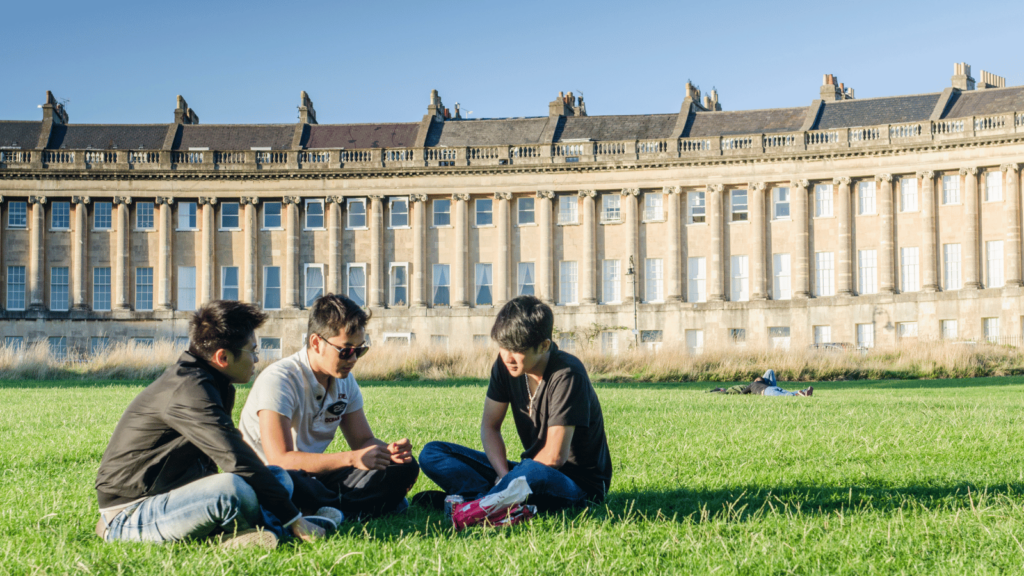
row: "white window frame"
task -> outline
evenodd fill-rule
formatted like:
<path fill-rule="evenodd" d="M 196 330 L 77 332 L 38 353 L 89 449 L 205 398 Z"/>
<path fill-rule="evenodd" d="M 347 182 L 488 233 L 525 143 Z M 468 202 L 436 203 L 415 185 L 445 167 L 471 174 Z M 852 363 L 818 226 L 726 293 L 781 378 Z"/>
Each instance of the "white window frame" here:
<path fill-rule="evenodd" d="M 94 267 L 92 277 L 93 282 L 92 291 L 92 306 L 94 311 L 110 311 L 112 308 L 112 267 Z M 105 287 L 106 299 L 106 307 L 102 306 L 97 300 L 97 296 L 105 291 L 100 289 Z M 99 271 L 106 270 L 106 283 L 102 284 L 97 281 Z"/>
<path fill-rule="evenodd" d="M 985 241 L 985 288 L 997 288 L 1005 286 L 1004 261 L 1005 254 L 1004 249 L 1004 242 L 1001 240 Z"/>
<path fill-rule="evenodd" d="M 899 251 L 900 261 L 900 291 L 904 293 L 909 292 L 916 292 L 920 291 L 920 251 L 918 247 L 901 247 Z"/>
<path fill-rule="evenodd" d="M 9 203 L 7 229 L 27 229 L 28 225 L 28 203 L 24 201 L 13 201 Z M 17 217 L 21 221 L 16 221 Z"/>
<path fill-rule="evenodd" d="M 901 340 L 905 338 L 917 338 L 919 335 L 919 329 L 918 322 L 914 321 L 908 322 L 898 322 L 896 325 L 897 338 Z"/>
<path fill-rule="evenodd" d="M 451 265 L 448 263 L 437 263 L 432 265 L 431 270 L 431 307 L 451 307 L 452 303 L 452 290 Z M 440 288 L 447 289 L 447 303 L 437 302 L 437 293 Z M 441 280 L 446 280 L 446 283 L 440 283 Z"/>
<path fill-rule="evenodd" d="M 387 345 L 400 345 L 408 347 L 411 346 L 413 339 L 413 333 L 409 332 L 384 332 L 382 336 L 382 344 Z"/>
<path fill-rule="evenodd" d="M 262 203 L 262 209 L 261 230 L 269 231 L 284 230 L 285 206 L 284 202 L 277 201 L 275 202 L 266 202 Z M 276 226 L 267 226 L 268 208 L 272 205 L 276 205 L 278 208 L 278 212 L 277 216 L 279 220 L 279 224 Z"/>
<path fill-rule="evenodd" d="M 940 335 L 943 340 L 954 340 L 958 339 L 958 321 L 955 319 L 944 319 L 940 321 Z"/>
<path fill-rule="evenodd" d="M 523 291 L 526 286 L 530 287 L 529 295 L 536 295 L 536 263 L 531 261 L 526 262 L 519 262 L 517 265 L 517 283 L 516 296 L 527 294 Z M 527 270 L 533 282 L 529 283 L 524 282 Z"/>
<path fill-rule="evenodd" d="M 95 355 L 103 353 L 110 346 L 109 337 L 103 336 L 92 336 L 90 339 L 90 344 L 89 351 L 90 355 Z"/>
<path fill-rule="evenodd" d="M 525 197 L 525 198 L 517 198 L 516 210 L 517 214 L 516 220 L 519 227 L 530 226 L 536 226 L 536 199 L 534 198 Z M 528 202 L 532 203 L 532 207 L 528 210 L 524 209 L 524 202 Z M 528 213 L 530 216 L 530 221 L 525 223 L 523 216 Z"/>
<path fill-rule="evenodd" d="M 1000 335 L 1000 322 L 998 317 L 987 317 L 982 319 L 982 333 L 986 342 L 997 344 L 999 343 Z"/>
<path fill-rule="evenodd" d="M 322 297 L 326 292 L 326 285 L 327 281 L 325 271 L 325 265 L 320 263 L 305 263 L 303 266 L 303 282 L 302 295 L 304 308 L 311 308 L 317 297 Z M 320 295 L 310 301 L 309 271 L 312 269 L 320 269 L 321 286 L 319 288 Z"/>
<path fill-rule="evenodd" d="M 362 297 L 362 302 L 361 306 L 366 307 L 368 302 L 368 278 L 366 273 L 367 263 L 358 263 L 354 262 L 346 264 L 346 276 L 345 295 L 354 301 L 359 304 L 358 300 L 352 297 L 353 289 L 357 290 L 361 287 L 363 292 Z M 354 286 L 352 283 L 352 269 L 361 269 L 363 282 L 362 286 Z"/>
<path fill-rule="evenodd" d="M 858 191 L 858 215 L 864 216 L 877 214 L 877 206 L 876 202 L 877 196 L 877 189 L 876 182 L 872 180 L 859 182 L 857 187 Z"/>
<path fill-rule="evenodd" d="M 792 259 L 790 253 L 772 253 L 772 300 L 792 300 Z"/>
<path fill-rule="evenodd" d="M 876 249 L 858 250 L 857 260 L 858 264 L 858 294 L 863 295 L 878 293 L 878 262 Z"/>
<path fill-rule="evenodd" d="M 772 219 L 775 221 L 787 221 L 791 220 L 791 192 L 789 187 L 775 187 L 772 191 Z M 785 207 L 785 214 L 781 216 L 779 212 L 781 207 Z"/>
<path fill-rule="evenodd" d="M 66 336 L 51 336 L 47 338 L 49 354 L 54 358 L 58 360 L 64 360 L 67 356 L 67 341 Z"/>
<path fill-rule="evenodd" d="M 176 231 L 195 231 L 199 229 L 200 214 L 200 210 L 198 202 L 192 201 L 177 202 L 177 224 Z M 186 210 L 190 209 L 194 210 L 192 214 L 187 214 Z M 194 224 L 190 224 L 186 219 L 194 220 Z"/>
<path fill-rule="evenodd" d="M 644 264 L 644 301 L 648 303 L 660 303 L 664 302 L 664 260 L 661 258 L 646 258 Z"/>
<path fill-rule="evenodd" d="M 750 214 L 750 195 L 746 189 L 735 189 L 730 191 L 729 197 L 730 201 L 730 223 L 743 222 L 749 222 Z M 737 202 L 742 196 L 743 202 Z"/>
<path fill-rule="evenodd" d="M 740 301 L 750 301 L 749 280 L 749 259 L 747 255 L 732 255 L 730 258 L 730 301 L 740 302 Z"/>
<path fill-rule="evenodd" d="M 900 212 L 915 212 L 919 211 L 918 193 L 918 179 L 915 177 L 907 177 L 899 179 L 900 199 Z"/>
<path fill-rule="evenodd" d="M 687 192 L 687 225 L 707 225 L 707 209 L 705 192 L 701 191 Z"/>
<path fill-rule="evenodd" d="M 263 310 L 281 310 L 283 306 L 284 295 L 283 290 L 283 274 L 280 266 L 263 266 L 263 278 L 261 300 Z M 268 290 L 276 289 L 278 292 L 278 307 L 267 307 L 267 299 Z M 270 269 L 276 269 L 278 272 L 278 285 L 274 287 L 269 286 L 268 277 Z"/>
<path fill-rule="evenodd" d="M 706 257 L 702 256 L 687 258 L 687 302 L 707 302 L 706 284 L 707 280 Z"/>
<path fill-rule="evenodd" d="M 113 227 L 113 213 L 114 211 L 112 202 L 95 202 L 93 209 L 93 231 L 110 231 Z M 110 211 L 106 215 L 108 221 L 106 226 L 99 225 L 100 207 L 102 206 Z"/>
<path fill-rule="evenodd" d="M 410 284 L 409 269 L 410 267 L 408 262 L 392 262 L 389 266 L 389 272 L 388 276 L 389 282 L 388 292 L 389 300 L 389 306 L 410 306 Z M 404 284 L 399 284 L 396 279 L 396 269 L 404 269 L 405 279 Z M 400 302 L 396 297 L 396 288 L 403 287 L 405 291 L 405 297 L 404 302 Z"/>
<path fill-rule="evenodd" d="M 579 197 L 575 195 L 564 194 L 557 196 L 558 200 L 558 206 L 557 225 L 575 225 L 579 224 L 579 218 L 578 213 Z"/>
<path fill-rule="evenodd" d="M 1000 171 L 989 171 L 985 173 L 984 184 L 985 188 L 984 197 L 984 202 L 1003 202 L 1003 173 Z"/>
<path fill-rule="evenodd" d="M 559 261 L 559 295 L 558 304 L 563 306 L 572 305 L 578 305 L 579 301 L 578 292 L 579 276 L 579 267 L 577 261 Z"/>
<path fill-rule="evenodd" d="M 817 297 L 826 297 L 835 295 L 835 254 L 832 252 L 815 252 L 815 289 Z"/>
<path fill-rule="evenodd" d="M 67 311 L 70 307 L 70 268 L 66 266 L 57 266 L 55 267 L 50 267 L 50 296 L 49 300 L 50 304 L 49 309 L 53 311 Z M 63 300 L 63 306 L 56 305 L 61 297 Z M 63 283 L 56 283 L 57 279 L 62 279 Z M 64 272 L 57 272 L 59 270 Z M 63 293 L 61 294 L 61 288 Z"/>
<path fill-rule="evenodd" d="M 492 263 L 476 263 L 474 267 L 475 268 L 474 281 L 474 307 L 494 307 L 494 296 L 493 287 L 494 283 Z M 480 292 L 485 286 L 488 290 L 490 302 L 481 302 L 480 297 Z M 485 284 L 483 280 L 489 280 Z"/>
<path fill-rule="evenodd" d="M 641 330 L 639 335 L 641 346 L 646 349 L 653 351 L 657 351 L 662 348 L 664 341 L 664 334 L 663 330 Z"/>
<path fill-rule="evenodd" d="M 618 334 L 613 331 L 601 331 L 601 348 L 602 354 L 611 355 L 618 355 Z"/>
<path fill-rule="evenodd" d="M 317 231 L 326 230 L 327 216 L 325 202 L 323 199 L 314 198 L 304 199 L 304 213 L 303 230 L 310 231 Z M 311 214 L 309 209 L 311 205 L 320 205 L 320 210 L 321 226 L 310 226 L 310 218 Z"/>
<path fill-rule="evenodd" d="M 155 302 L 155 269 L 152 267 L 135 267 L 135 309 L 138 311 L 153 311 Z M 148 287 L 148 307 L 144 306 L 140 299 L 140 294 L 143 292 L 142 287 Z M 149 277 L 149 284 L 144 284 L 140 282 L 140 273 L 148 269 Z"/>
<path fill-rule="evenodd" d="M 615 259 L 604 259 L 602 263 L 602 304 L 621 304 L 621 260 Z"/>
<path fill-rule="evenodd" d="M 50 223 L 50 230 L 55 231 L 69 231 L 71 228 L 71 202 L 57 201 L 52 203 Z M 58 225 L 57 221 L 58 215 L 58 210 L 65 211 L 67 212 L 61 215 L 66 217 L 66 224 L 62 225 Z"/>
<path fill-rule="evenodd" d="M 815 218 L 830 218 L 834 216 L 833 202 L 834 192 L 832 184 L 822 183 L 824 184 L 816 184 L 814 189 L 815 209 Z"/>
<path fill-rule="evenodd" d="M 155 203 L 151 202 L 137 202 L 135 206 L 136 218 L 136 229 L 142 231 L 152 231 L 156 229 L 155 224 L 156 215 L 155 214 Z M 149 222 L 147 226 L 143 221 L 143 215 L 144 211 L 148 211 Z"/>
<path fill-rule="evenodd" d="M 259 343 L 258 354 L 261 361 L 272 361 L 281 359 L 282 355 L 282 339 L 279 337 L 259 337 Z"/>
<path fill-rule="evenodd" d="M 479 198 L 474 200 L 474 224 L 476 228 L 486 228 L 495 227 L 494 218 L 494 202 L 493 198 Z M 491 222 L 485 223 L 481 223 L 481 216 L 486 214 Z M 488 210 L 481 210 L 481 203 L 489 203 L 490 209 Z"/>
<path fill-rule="evenodd" d="M 775 350 L 789 350 L 791 346 L 792 331 L 790 326 L 772 326 L 768 328 L 768 336 L 769 348 Z"/>
<path fill-rule="evenodd" d="M 831 325 L 817 325 L 813 327 L 813 332 L 814 344 L 818 346 L 831 343 L 833 342 L 831 332 Z"/>
<path fill-rule="evenodd" d="M 664 193 L 660 192 L 646 192 L 644 195 L 644 203 L 643 222 L 664 222 L 666 219 L 664 205 Z"/>
<path fill-rule="evenodd" d="M 410 229 L 411 217 L 409 198 L 406 196 L 398 196 L 394 197 L 389 197 L 388 208 L 388 228 L 393 230 L 404 229 Z M 396 212 L 395 207 L 404 205 L 405 224 L 395 224 L 395 217 L 403 215 L 401 211 Z"/>
<path fill-rule="evenodd" d="M 942 183 L 942 205 L 956 205 L 961 204 L 960 187 L 960 177 L 958 173 L 954 175 L 943 175 L 941 179 Z"/>
<path fill-rule="evenodd" d="M 864 323 L 860 324 L 856 324 L 856 347 L 867 349 L 873 348 L 875 344 L 875 340 L 874 336 L 875 328 L 873 323 Z"/>
<path fill-rule="evenodd" d="M 240 267 L 236 266 L 221 266 L 221 299 L 226 300 L 241 300 L 241 291 L 240 287 L 241 283 L 240 271 Z M 233 286 L 227 283 L 227 269 L 235 269 L 236 280 L 233 289 L 235 290 L 236 294 L 234 298 L 230 298 L 226 291 Z"/>
<path fill-rule="evenodd" d="M 960 243 L 952 243 L 948 244 L 943 244 L 943 290 L 958 290 L 963 288 L 962 271 L 962 252 Z"/>
<path fill-rule="evenodd" d="M 621 195 L 617 193 L 608 193 L 601 195 L 601 211 L 600 222 L 603 224 L 609 224 L 622 223 Z"/>
<path fill-rule="evenodd" d="M 345 226 L 346 230 L 368 230 L 368 213 L 366 200 L 362 198 L 346 199 L 346 218 Z M 357 204 L 362 206 L 362 211 L 363 225 L 359 226 L 354 226 L 352 221 L 353 215 L 352 207 Z"/>
<path fill-rule="evenodd" d="M 431 212 L 432 216 L 431 221 L 432 223 L 431 228 L 452 228 L 452 199 L 440 198 L 431 201 Z M 446 223 L 438 223 L 438 217 L 446 214 L 448 222 Z M 447 203 L 448 211 L 439 211 L 438 209 L 439 205 L 443 205 Z"/>
<path fill-rule="evenodd" d="M 178 266 L 176 277 L 176 309 L 180 311 L 193 311 L 197 309 L 198 299 L 198 282 L 197 267 L 193 266 Z M 191 270 L 192 284 L 191 288 L 182 283 L 186 270 Z M 191 302 L 184 302 L 187 298 L 189 289 L 191 292 Z M 188 307 L 183 304 L 190 304 Z"/>
<path fill-rule="evenodd" d="M 219 231 L 237 231 L 241 230 L 242 214 L 243 211 L 239 202 L 224 202 L 220 204 L 220 210 Z M 233 206 L 236 211 L 235 217 L 237 221 L 236 226 L 229 226 L 225 225 L 225 218 L 226 216 L 225 211 L 229 206 Z"/>
<path fill-rule="evenodd" d="M 686 329 L 684 335 L 687 352 L 691 355 L 697 355 L 703 353 L 704 343 L 704 331 L 701 329 Z"/>

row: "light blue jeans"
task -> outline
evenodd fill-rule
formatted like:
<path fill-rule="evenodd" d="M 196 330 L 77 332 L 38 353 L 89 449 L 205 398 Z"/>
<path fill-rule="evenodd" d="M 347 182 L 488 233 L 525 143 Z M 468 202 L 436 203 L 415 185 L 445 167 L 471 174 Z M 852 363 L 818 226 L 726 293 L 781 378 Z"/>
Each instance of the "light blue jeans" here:
<path fill-rule="evenodd" d="M 763 391 L 763 396 L 797 396 L 796 392 L 787 391 L 778 386 L 776 376 L 772 369 L 768 369 L 762 377 L 770 386 Z"/>
<path fill-rule="evenodd" d="M 150 497 L 129 506 L 120 512 L 108 523 L 105 542 L 123 541 L 161 543 L 203 538 L 221 533 L 240 532 L 257 526 L 280 525 L 272 515 L 261 510 L 255 491 L 240 477 L 234 474 L 222 473 L 203 478 L 166 493 Z M 269 466 L 277 479 L 291 494 L 293 483 L 287 472 L 277 466 Z"/>

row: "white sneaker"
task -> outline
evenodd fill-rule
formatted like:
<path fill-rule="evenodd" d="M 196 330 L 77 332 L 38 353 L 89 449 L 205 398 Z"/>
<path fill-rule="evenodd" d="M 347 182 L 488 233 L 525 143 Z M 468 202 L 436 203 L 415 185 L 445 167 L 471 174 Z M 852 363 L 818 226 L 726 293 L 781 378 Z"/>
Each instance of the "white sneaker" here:
<path fill-rule="evenodd" d="M 336 526 L 340 526 L 344 521 L 345 518 L 343 512 L 336 508 L 324 506 L 316 511 L 315 516 L 326 518 L 332 520 Z"/>
<path fill-rule="evenodd" d="M 223 549 L 230 549 L 253 548 L 273 549 L 277 547 L 279 542 L 277 537 L 273 532 L 265 530 L 261 528 L 254 528 L 231 534 L 226 534 L 221 536 L 219 547 Z"/>

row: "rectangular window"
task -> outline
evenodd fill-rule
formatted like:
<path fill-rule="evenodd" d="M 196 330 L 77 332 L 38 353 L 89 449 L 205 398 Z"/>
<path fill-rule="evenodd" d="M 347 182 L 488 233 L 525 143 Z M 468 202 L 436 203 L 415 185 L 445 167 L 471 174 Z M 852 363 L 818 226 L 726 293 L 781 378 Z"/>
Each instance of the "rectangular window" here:
<path fill-rule="evenodd" d="M 492 288 L 493 281 L 492 272 L 492 264 L 488 263 L 477 263 L 475 266 L 475 304 L 478 306 L 488 306 L 493 305 Z"/>
<path fill-rule="evenodd" d="M 277 310 L 281 309 L 281 274 L 280 267 L 274 266 L 266 266 L 264 269 L 264 279 L 263 308 L 267 310 Z"/>
<path fill-rule="evenodd" d="M 270 361 L 280 360 L 282 353 L 281 338 L 263 337 L 259 337 L 259 356 L 261 360 Z"/>
<path fill-rule="evenodd" d="M 240 296 L 239 287 L 239 267 L 231 266 L 226 266 L 221 268 L 221 299 L 226 300 L 239 300 Z"/>
<path fill-rule="evenodd" d="M 620 209 L 621 197 L 618 193 L 609 193 L 601 196 L 602 200 L 601 222 L 617 222 L 621 221 L 621 213 Z"/>
<path fill-rule="evenodd" d="M 944 340 L 954 340 L 958 338 L 958 324 L 957 320 L 942 320 L 940 325 L 941 327 L 941 335 Z"/>
<path fill-rule="evenodd" d="M 749 284 L 748 261 L 748 256 L 744 255 L 733 255 L 730 261 L 730 270 L 731 282 L 730 301 L 749 301 Z"/>
<path fill-rule="evenodd" d="M 178 205 L 178 230 L 194 230 L 198 229 L 197 217 L 198 213 L 198 206 L 196 202 L 180 202 Z"/>
<path fill-rule="evenodd" d="M 865 349 L 874 347 L 874 324 L 871 323 L 867 324 L 856 324 L 856 341 L 857 347 Z"/>
<path fill-rule="evenodd" d="M 392 263 L 390 270 L 390 305 L 395 306 L 406 306 L 409 304 L 408 293 L 408 264 L 402 264 Z"/>
<path fill-rule="evenodd" d="M 986 342 L 993 343 L 999 343 L 1000 331 L 999 318 L 983 318 L 983 332 Z"/>
<path fill-rule="evenodd" d="M 900 186 L 901 212 L 912 212 L 918 210 L 918 197 L 917 188 L 918 182 L 916 178 L 901 178 L 899 182 Z"/>
<path fill-rule="evenodd" d="M 858 211 L 859 215 L 872 215 L 876 214 L 876 181 L 858 182 Z"/>
<path fill-rule="evenodd" d="M 986 280 L 985 287 L 990 289 L 1004 286 L 1003 241 L 985 241 L 986 253 Z"/>
<path fill-rule="evenodd" d="M 833 184 L 817 184 L 814 189 L 815 207 L 815 217 L 833 217 Z"/>
<path fill-rule="evenodd" d="M 446 227 L 451 225 L 451 200 L 447 199 L 438 199 L 432 201 L 433 219 L 433 227 Z"/>
<path fill-rule="evenodd" d="M 111 268 L 107 267 L 99 267 L 94 268 L 93 283 L 93 310 L 98 311 L 107 311 L 111 310 Z"/>
<path fill-rule="evenodd" d="M 815 255 L 815 281 L 816 296 L 834 296 L 835 292 L 834 277 L 835 277 L 834 262 L 834 252 L 817 252 Z"/>
<path fill-rule="evenodd" d="M 607 304 L 616 304 L 621 302 L 620 290 L 621 286 L 620 265 L 620 260 L 603 260 L 602 265 L 602 303 Z"/>
<path fill-rule="evenodd" d="M 559 304 L 565 305 L 578 303 L 578 293 L 577 289 L 578 277 L 578 269 L 577 262 L 573 261 L 563 261 L 559 263 Z"/>
<path fill-rule="evenodd" d="M 449 344 L 449 339 L 448 335 L 430 335 L 430 344 L 435 347 L 447 349 Z"/>
<path fill-rule="evenodd" d="M 26 266 L 7 266 L 7 304 L 6 308 L 9 310 L 24 310 L 26 297 Z"/>
<path fill-rule="evenodd" d="M 450 306 L 450 268 L 448 264 L 434 264 L 432 268 L 432 304 L 435 306 Z"/>
<path fill-rule="evenodd" d="M 189 345 L 189 338 L 186 336 L 179 336 L 174 338 L 173 346 L 175 350 L 184 351 L 188 349 Z"/>
<path fill-rule="evenodd" d="M 601 345 L 602 353 L 608 355 L 614 355 L 618 353 L 618 342 L 617 333 L 610 331 L 603 331 L 601 334 Z"/>
<path fill-rule="evenodd" d="M 410 346 L 412 342 L 412 333 L 407 332 L 403 333 L 391 333 L 385 332 L 383 335 L 383 343 L 386 345 L 394 345 L 406 347 Z M 453 163 L 447 163 L 443 162 L 439 165 L 453 165 Z"/>
<path fill-rule="evenodd" d="M 787 300 L 791 299 L 791 257 L 787 252 L 782 254 L 773 254 L 772 258 L 773 268 L 773 291 L 772 296 L 774 300 Z"/>
<path fill-rule="evenodd" d="M 535 224 L 535 215 L 534 211 L 535 203 L 535 198 L 519 198 L 517 202 L 517 221 L 518 225 L 531 225 Z"/>
<path fill-rule="evenodd" d="M 110 202 L 97 202 L 94 206 L 94 229 L 99 230 L 108 230 L 112 229 L 112 212 L 113 204 Z"/>
<path fill-rule="evenodd" d="M 69 309 L 69 267 L 51 267 L 50 274 L 50 310 L 59 311 L 65 311 Z"/>
<path fill-rule="evenodd" d="M 154 338 L 150 337 L 138 337 L 133 340 L 134 344 L 137 349 L 142 348 L 152 348 L 154 344 Z"/>
<path fill-rule="evenodd" d="M 831 330 L 831 326 L 813 326 L 814 340 L 814 345 L 820 345 L 827 344 L 832 342 Z"/>
<path fill-rule="evenodd" d="M 731 193 L 731 221 L 747 221 L 749 215 L 747 190 L 733 190 Z"/>
<path fill-rule="evenodd" d="M 991 171 L 986 173 L 984 178 L 985 186 L 985 202 L 989 202 L 1002 201 L 1002 181 L 1003 183 L 1002 172 Z"/>
<path fill-rule="evenodd" d="M 90 354 L 94 355 L 103 354 L 109 346 L 109 337 L 90 337 Z"/>
<path fill-rule="evenodd" d="M 493 199 L 488 198 L 486 199 L 479 199 L 475 200 L 475 218 L 476 226 L 478 227 L 493 226 Z"/>
<path fill-rule="evenodd" d="M 153 310 L 153 284 L 154 272 L 152 267 L 137 267 L 136 272 L 135 301 L 135 309 L 141 311 Z"/>
<path fill-rule="evenodd" d="M 774 188 L 772 193 L 773 199 L 773 219 L 778 220 L 790 220 L 790 189 L 787 187 Z"/>
<path fill-rule="evenodd" d="M 942 202 L 944 205 L 957 204 L 961 203 L 960 194 L 960 175 L 944 175 L 942 178 Z"/>
<path fill-rule="evenodd" d="M 177 283 L 178 287 L 177 294 L 177 310 L 184 311 L 194 311 L 196 308 L 196 267 L 178 267 Z"/>
<path fill-rule="evenodd" d="M 473 345 L 479 347 L 487 347 L 489 343 L 489 335 L 485 334 L 473 334 Z M 560 336 L 559 341 L 559 348 L 565 350 L 569 349 L 563 345 L 564 337 Z"/>
<path fill-rule="evenodd" d="M 320 230 L 325 228 L 325 220 L 324 201 L 319 199 L 307 199 L 305 202 L 305 224 L 304 228 L 308 230 Z"/>
<path fill-rule="evenodd" d="M 225 202 L 220 205 L 221 217 L 220 228 L 227 230 L 236 230 L 240 228 L 239 202 Z"/>
<path fill-rule="evenodd" d="M 918 338 L 918 322 L 901 322 L 897 324 L 897 337 L 901 340 L 905 338 Z"/>
<path fill-rule="evenodd" d="M 66 337 L 62 336 L 58 336 L 56 337 L 49 337 L 48 340 L 49 351 L 51 355 L 57 359 L 61 360 L 65 359 L 67 354 Z"/>
<path fill-rule="evenodd" d="M 52 206 L 51 219 L 51 230 L 70 230 L 70 202 L 54 202 Z"/>
<path fill-rule="evenodd" d="M 790 346 L 790 327 L 769 327 L 769 343 L 771 349 L 780 350 L 788 350 Z"/>
<path fill-rule="evenodd" d="M 943 244 L 943 251 L 944 275 L 944 290 L 957 290 L 962 288 L 961 263 L 961 244 Z"/>
<path fill-rule="evenodd" d="M 858 293 L 862 295 L 869 294 L 874 294 L 878 292 L 877 273 L 877 250 L 860 250 L 858 253 Z"/>
<path fill-rule="evenodd" d="M 27 228 L 27 203 L 22 201 L 13 201 L 15 202 L 10 202 L 8 214 L 8 229 L 23 229 Z"/>
<path fill-rule="evenodd" d="M 558 224 L 578 224 L 578 196 L 560 195 L 558 197 L 559 203 Z"/>
<path fill-rule="evenodd" d="M 642 345 L 649 350 L 657 351 L 661 348 L 663 341 L 663 330 L 642 330 L 640 333 L 640 340 Z"/>
<path fill-rule="evenodd" d="M 323 264 L 305 264 L 304 269 L 304 308 L 311 308 L 316 299 L 324 295 L 324 287 L 325 281 Z"/>
<path fill-rule="evenodd" d="M 155 227 L 154 208 L 155 206 L 153 202 L 139 202 L 136 206 L 136 228 L 139 230 L 153 230 Z"/>
<path fill-rule="evenodd" d="M 280 229 L 282 226 L 282 202 L 268 202 L 264 204 L 264 208 L 263 229 Z"/>
<path fill-rule="evenodd" d="M 21 350 L 23 346 L 23 338 L 19 336 L 6 336 L 4 340 L 4 347 L 11 351 L 16 352 Z"/>
<path fill-rule="evenodd" d="M 688 302 L 706 302 L 707 298 L 706 291 L 706 257 L 689 257 L 687 264 L 687 272 Z"/>
<path fill-rule="evenodd" d="M 906 248 L 900 248 L 901 270 L 901 292 L 914 292 L 920 290 L 919 275 L 919 250 L 915 247 L 908 247 Z"/>
<path fill-rule="evenodd" d="M 689 192 L 687 195 L 687 224 L 701 224 L 706 222 L 705 192 Z"/>
<path fill-rule="evenodd" d="M 347 218 L 346 229 L 365 229 L 367 225 L 366 203 L 365 199 L 351 199 L 347 201 Z"/>
<path fill-rule="evenodd" d="M 348 297 L 361 307 L 366 305 L 366 275 L 365 264 L 359 264 L 351 263 L 347 265 L 347 285 L 346 292 Z"/>
<path fill-rule="evenodd" d="M 390 218 L 389 223 L 389 228 L 405 228 L 409 227 L 409 217 L 408 198 L 402 197 L 397 198 L 391 198 L 389 204 L 389 214 Z"/>
<path fill-rule="evenodd" d="M 663 193 L 658 192 L 644 193 L 644 221 L 662 221 L 665 219 L 663 207 Z"/>
<path fill-rule="evenodd" d="M 742 328 L 730 328 L 728 331 L 730 342 L 735 345 L 740 346 L 745 346 L 746 338 L 746 329 Z"/>
<path fill-rule="evenodd" d="M 517 269 L 517 295 L 535 295 L 535 274 L 534 276 L 535 264 L 532 262 L 519 262 Z"/>
<path fill-rule="evenodd" d="M 664 283 L 663 265 L 663 260 L 659 258 L 647 258 L 645 264 L 645 292 L 646 302 L 660 302 L 664 301 L 663 283 Z"/>
<path fill-rule="evenodd" d="M 686 330 L 685 333 L 686 348 L 688 353 L 692 355 L 703 353 L 703 345 L 704 337 L 703 330 Z"/>

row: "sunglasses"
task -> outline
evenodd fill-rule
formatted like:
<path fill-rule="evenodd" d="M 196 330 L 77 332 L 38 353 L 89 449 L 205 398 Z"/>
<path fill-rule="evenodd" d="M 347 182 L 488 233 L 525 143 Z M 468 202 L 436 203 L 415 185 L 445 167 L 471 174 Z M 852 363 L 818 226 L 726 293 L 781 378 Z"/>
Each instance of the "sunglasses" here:
<path fill-rule="evenodd" d="M 353 356 L 357 359 L 361 358 L 369 351 L 370 347 L 367 343 L 358 347 L 351 347 L 339 348 L 330 343 L 321 335 L 317 334 L 320 339 L 326 344 L 338 352 L 340 360 L 350 360 Z"/>

